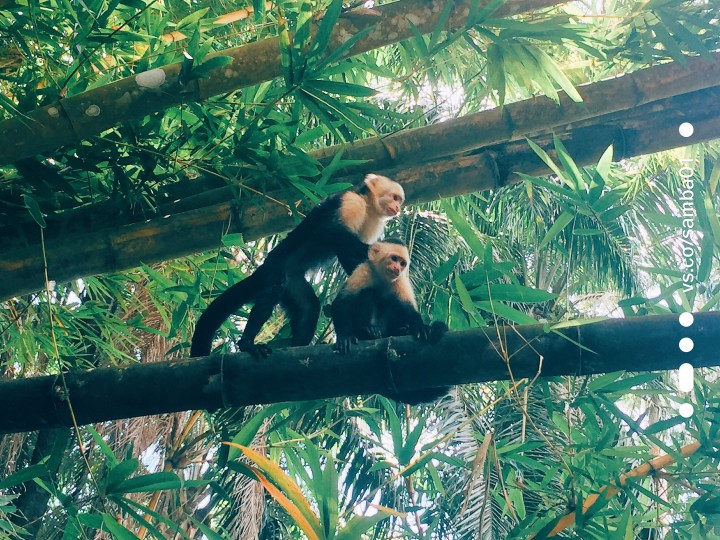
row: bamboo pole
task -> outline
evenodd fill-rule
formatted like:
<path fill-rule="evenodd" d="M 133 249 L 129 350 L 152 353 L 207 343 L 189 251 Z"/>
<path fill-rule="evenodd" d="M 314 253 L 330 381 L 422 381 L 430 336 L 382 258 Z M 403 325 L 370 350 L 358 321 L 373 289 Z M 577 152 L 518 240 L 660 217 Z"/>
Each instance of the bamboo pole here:
<path fill-rule="evenodd" d="M 198 101 L 277 78 L 281 75 L 280 48 L 279 38 L 273 37 L 215 53 L 209 56 L 225 55 L 234 58 L 232 63 L 213 71 L 207 79 L 181 82 L 179 78 L 182 66 L 180 62 L 155 68 L 76 95 L 61 99 L 52 104 L 7 120 L 0 123 L 0 165 L 47 152 L 66 145 L 72 145 L 128 120 L 137 119 L 185 102 Z M 376 27 L 369 35 L 358 41 L 345 58 L 404 40 L 414 36 L 407 19 L 413 20 L 421 33 L 428 33 L 434 30 L 442 12 L 443 0 L 402 0 L 373 8 L 378 17 L 354 17 L 351 12 L 339 20 L 333 31 L 328 49 L 328 54 L 366 27 Z M 565 0 L 510 0 L 501 6 L 493 15 L 497 17 L 506 17 L 562 3 Z M 460 29 L 467 24 L 469 10 L 467 2 L 456 2 L 446 26 L 448 30 Z M 480 1 L 480 8 L 488 2 Z"/>
<path fill-rule="evenodd" d="M 187 198 L 160 207 L 160 217 L 135 223 L 103 226 L 99 220 L 89 219 L 86 227 L 74 225 L 86 221 L 70 213 L 68 222 L 49 220 L 45 236 L 50 279 L 63 281 L 97 273 L 123 270 L 144 263 L 149 264 L 220 246 L 222 234 L 239 231 L 247 241 L 287 230 L 296 224 L 286 206 L 261 198 L 236 200 L 232 188 L 220 188 L 197 198 L 198 209 Z M 720 86 L 651 103 L 628 113 L 617 113 L 582 122 L 559 134 L 578 164 L 584 165 L 595 162 L 610 144 L 615 144 L 615 160 L 720 137 L 720 112 L 715 105 L 720 101 Z M 539 175 L 550 172 L 523 140 L 490 147 L 481 152 L 392 169 L 376 171 L 393 177 L 405 186 L 409 203 L 423 202 L 506 185 L 518 181 L 517 172 Z M 0 300 L 35 291 L 43 286 L 44 266 L 37 225 L 13 226 L 0 231 L 0 270 L 4 276 L 0 283 Z M 696 131 L 691 138 L 680 137 L 677 128 L 684 121 L 692 122 Z M 552 138 L 543 134 L 533 139 L 552 153 Z M 532 109 L 532 99 L 525 104 Z"/>
<path fill-rule="evenodd" d="M 615 495 L 621 491 L 621 488 L 625 487 L 629 479 L 634 478 L 641 478 L 667 467 L 675 463 L 676 459 L 668 454 L 664 454 L 653 459 L 631 470 L 627 473 L 621 475 L 619 481 L 603 487 L 596 493 L 590 495 L 583 502 L 583 507 L 582 512 L 587 513 L 600 497 L 609 500 Z M 556 536 L 557 534 L 573 525 L 576 520 L 576 512 L 572 512 L 567 514 L 561 518 L 552 530 L 548 533 L 548 537 Z M 698 451 L 701 446 L 699 442 L 694 442 L 685 446 L 680 449 L 680 455 L 684 458 L 690 457 Z"/>
<path fill-rule="evenodd" d="M 577 87 L 578 92 L 583 98 L 582 102 L 575 102 L 564 92 L 559 93 L 559 104 L 545 96 L 541 96 L 420 128 L 402 131 L 387 136 L 364 139 L 344 146 L 343 158 L 349 160 L 363 160 L 362 168 L 380 169 L 431 160 L 529 136 L 561 126 L 612 113 L 630 110 L 655 101 L 716 86 L 720 80 L 720 53 L 716 53 L 711 61 L 701 57 L 689 59 L 685 64 L 669 63 L 602 81 Z M 322 162 L 328 162 L 336 154 L 336 149 L 331 147 L 313 154 Z M 345 174 L 358 170 L 358 166 L 345 169 Z"/>
<path fill-rule="evenodd" d="M 677 369 L 682 362 L 689 362 L 696 368 L 718 365 L 717 344 L 720 333 L 720 312 L 696 314 L 693 325 L 687 329 L 681 326 L 676 315 L 650 316 L 611 320 L 549 332 L 544 325 L 484 328 L 449 333 L 436 345 L 422 344 L 408 337 L 383 339 L 359 344 L 346 356 L 338 356 L 329 345 L 289 348 L 274 351 L 271 359 L 260 362 L 245 353 L 222 355 L 176 361 L 154 362 L 122 368 L 102 368 L 65 373 L 65 387 L 58 376 L 35 377 L 0 382 L 0 410 L 20 412 L 0 416 L 0 433 L 6 433 L 72 425 L 68 409 L 68 398 L 79 424 L 186 410 L 211 409 L 286 401 L 306 400 L 372 393 L 386 393 L 457 384 L 510 379 L 510 369 L 514 379 L 596 374 L 623 370 L 630 366 L 636 371 Z M 680 353 L 678 341 L 686 336 L 696 344 L 690 353 Z"/>

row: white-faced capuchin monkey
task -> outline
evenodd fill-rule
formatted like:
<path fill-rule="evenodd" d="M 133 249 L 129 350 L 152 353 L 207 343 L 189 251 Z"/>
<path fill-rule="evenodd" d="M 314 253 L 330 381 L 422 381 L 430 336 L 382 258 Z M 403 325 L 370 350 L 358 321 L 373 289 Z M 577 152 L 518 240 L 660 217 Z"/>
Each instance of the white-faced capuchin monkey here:
<path fill-rule="evenodd" d="M 329 197 L 314 208 L 268 255 L 263 264 L 249 276 L 225 291 L 210 304 L 198 320 L 192 340 L 191 356 L 205 356 L 210 354 L 214 334 L 228 317 L 246 303 L 254 302 L 241 338 L 238 343 L 238 348 L 257 357 L 266 357 L 271 351 L 268 345 L 255 343 L 256 337 L 278 303 L 287 311 L 291 324 L 293 347 L 311 343 L 319 317 L 320 303 L 312 287 L 305 279 L 305 273 L 320 266 L 336 256 L 349 276 L 357 266 L 367 259 L 368 247 L 380 237 L 388 220 L 398 215 L 405 198 L 402 186 L 386 177 L 368 173 L 360 190 L 340 193 Z"/>
<path fill-rule="evenodd" d="M 349 277 L 331 306 L 331 314 L 337 338 L 335 349 L 343 355 L 349 351 L 352 344 L 359 340 L 376 339 L 383 337 L 408 335 L 432 343 L 438 342 L 448 329 L 444 323 L 436 321 L 429 326 L 424 323 L 418 309 L 409 276 L 409 252 L 404 243 L 396 239 L 388 239 L 370 246 L 367 261 L 359 265 Z M 409 404 L 417 404 L 433 401 L 448 393 L 450 387 L 439 387 L 386 394 L 390 398 Z"/>

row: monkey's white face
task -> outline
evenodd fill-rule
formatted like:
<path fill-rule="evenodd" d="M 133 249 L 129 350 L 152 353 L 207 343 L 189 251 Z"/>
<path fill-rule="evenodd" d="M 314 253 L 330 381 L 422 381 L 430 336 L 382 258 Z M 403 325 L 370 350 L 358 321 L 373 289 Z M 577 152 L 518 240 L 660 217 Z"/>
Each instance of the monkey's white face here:
<path fill-rule="evenodd" d="M 393 190 L 385 193 L 379 200 L 381 207 L 381 213 L 389 217 L 389 218 L 396 217 L 400 212 L 401 207 L 404 201 L 404 194 L 397 190 Z"/>
<path fill-rule="evenodd" d="M 373 174 L 368 174 L 365 179 L 365 183 L 374 194 L 375 209 L 378 214 L 390 218 L 397 216 L 405 199 L 404 191 L 401 185 L 384 176 Z"/>
<path fill-rule="evenodd" d="M 390 254 L 385 258 L 384 262 L 387 274 L 391 279 L 393 281 L 398 278 L 406 270 L 407 266 L 407 260 L 400 255 L 396 254 Z"/>
<path fill-rule="evenodd" d="M 369 252 L 369 258 L 381 276 L 389 282 L 393 282 L 407 273 L 409 262 L 409 254 L 406 247 L 398 244 L 379 242 L 372 245 Z"/>

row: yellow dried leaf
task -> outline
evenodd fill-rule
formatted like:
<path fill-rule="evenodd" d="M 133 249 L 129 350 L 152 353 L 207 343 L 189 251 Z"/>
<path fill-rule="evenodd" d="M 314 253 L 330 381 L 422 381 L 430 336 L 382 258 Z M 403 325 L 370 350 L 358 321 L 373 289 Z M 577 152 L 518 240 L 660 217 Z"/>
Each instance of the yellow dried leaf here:
<path fill-rule="evenodd" d="M 248 9 L 242 9 L 226 14 L 218 18 L 213 23 L 219 25 L 228 24 L 241 20 L 245 19 L 249 16 L 250 12 Z"/>
<path fill-rule="evenodd" d="M 187 39 L 187 36 L 181 32 L 177 31 L 172 32 L 161 35 L 161 39 L 167 43 L 171 43 L 185 39 Z"/>

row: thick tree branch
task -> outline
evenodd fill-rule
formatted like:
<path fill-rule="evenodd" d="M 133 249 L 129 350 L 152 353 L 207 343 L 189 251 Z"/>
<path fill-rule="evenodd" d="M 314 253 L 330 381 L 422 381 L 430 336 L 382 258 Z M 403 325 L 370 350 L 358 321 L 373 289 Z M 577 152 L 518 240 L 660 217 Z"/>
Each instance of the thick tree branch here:
<path fill-rule="evenodd" d="M 622 111 L 628 111 L 655 101 L 716 86 L 720 80 L 720 53 L 716 53 L 712 62 L 702 58 L 689 58 L 685 64 L 669 63 L 603 81 L 576 87 L 584 101 L 576 103 L 564 92 L 559 93 L 559 104 L 544 95 L 421 128 L 402 131 L 387 136 L 364 139 L 344 146 L 343 158 L 350 160 L 365 160 L 361 170 L 385 168 L 435 159 L 516 139 L 588 119 Z M 331 159 L 338 149 L 331 147 L 314 154 L 322 161 Z M 354 169 L 346 169 L 347 174 Z"/>
<path fill-rule="evenodd" d="M 280 48 L 279 39 L 274 37 L 216 53 L 233 57 L 232 63 L 213 72 L 207 80 L 195 80 L 180 84 L 181 63 L 168 65 L 63 99 L 53 104 L 0 123 L 0 164 L 9 163 L 67 145 L 77 143 L 125 121 L 139 118 L 188 101 L 197 101 L 273 79 L 281 75 Z M 367 26 L 375 26 L 374 30 L 364 38 L 358 41 L 347 56 L 352 56 L 413 37 L 408 19 L 412 20 L 421 33 L 433 32 L 442 12 L 443 0 L 404 0 L 376 7 L 379 17 L 342 17 L 334 28 L 328 49 L 328 54 Z M 559 0 L 509 0 L 493 14 L 497 17 L 504 17 L 563 3 Z M 457 2 L 445 28 L 449 30 L 460 29 L 468 23 L 468 2 Z"/>
<path fill-rule="evenodd" d="M 259 362 L 245 353 L 139 365 L 122 369 L 105 368 L 65 374 L 66 390 L 59 376 L 48 376 L 0 382 L 0 410 L 23 412 L 0 416 L 0 433 L 32 430 L 72 425 L 67 404 L 69 398 L 79 424 L 192 409 L 207 409 L 284 401 L 305 400 L 412 389 L 474 382 L 568 375 L 584 375 L 624 370 L 644 371 L 675 369 L 684 361 L 699 367 L 718 365 L 717 344 L 720 337 L 720 312 L 696 314 L 691 328 L 682 328 L 676 315 L 616 319 L 547 333 L 544 325 L 476 329 L 448 334 L 436 345 L 430 346 L 405 338 L 384 339 L 358 345 L 350 355 L 342 357 L 334 353 L 331 346 L 301 347 L 275 351 L 270 358 Z M 677 344 L 682 337 L 690 337 L 696 345 L 690 353 L 681 353 Z"/>
<path fill-rule="evenodd" d="M 87 219 L 84 210 L 79 217 L 70 212 L 67 219 L 49 219 L 45 236 L 50 279 L 62 281 L 103 272 L 123 270 L 144 263 L 148 264 L 218 247 L 223 233 L 240 232 L 249 240 L 288 230 L 295 224 L 285 206 L 260 198 L 236 200 L 233 188 L 225 187 L 160 205 L 158 218 L 123 225 L 112 220 Z M 716 106 L 720 98 L 720 86 L 657 101 L 632 110 L 606 115 L 565 126 L 567 131 L 557 133 L 580 165 L 595 162 L 610 144 L 614 144 L 616 160 L 720 137 L 720 111 Z M 550 172 L 523 140 L 493 146 L 469 155 L 449 157 L 430 162 L 377 171 L 394 177 L 405 186 L 409 202 L 422 202 L 501 186 L 519 180 L 514 173 L 545 174 Z M 43 261 L 37 225 L 0 228 L 0 269 L 4 278 L 0 283 L 0 300 L 37 290 L 43 286 Z M 686 121 L 694 123 L 695 133 L 691 138 L 682 138 L 678 132 L 679 124 Z M 551 152 L 552 138 L 540 132 L 532 139 Z M 534 99 L 523 102 L 529 115 L 534 105 Z"/>

